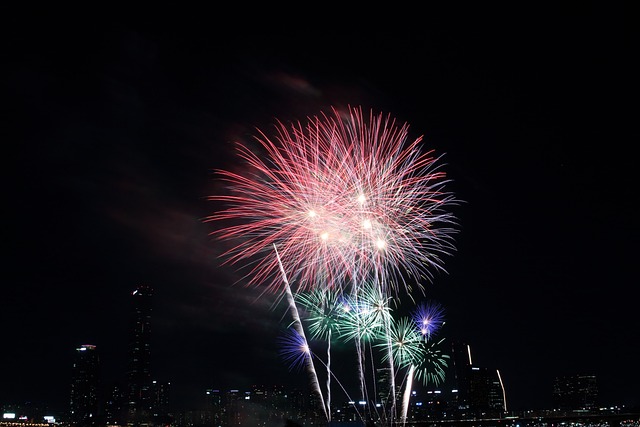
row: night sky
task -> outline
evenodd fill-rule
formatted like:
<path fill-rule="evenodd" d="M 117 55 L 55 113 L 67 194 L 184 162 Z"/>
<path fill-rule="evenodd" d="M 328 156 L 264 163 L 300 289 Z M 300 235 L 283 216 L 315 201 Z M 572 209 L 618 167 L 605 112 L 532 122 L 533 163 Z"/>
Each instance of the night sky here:
<path fill-rule="evenodd" d="M 154 287 L 152 376 L 173 383 L 179 405 L 197 407 L 205 388 L 243 388 L 255 384 L 307 384 L 306 374 L 293 372 L 278 357 L 278 338 L 287 308 L 273 307 L 274 297 L 236 283 L 239 273 L 220 266 L 221 245 L 209 235 L 215 225 L 202 221 L 218 207 L 206 198 L 222 190 L 212 171 L 236 166 L 232 142 L 249 140 L 256 127 L 269 133 L 275 120 L 300 121 L 333 107 L 360 106 L 409 123 L 411 137 L 424 136 L 424 147 L 443 154 L 451 190 L 464 202 L 455 209 L 460 226 L 454 255 L 444 260 L 447 272 L 426 285 L 428 297 L 441 303 L 447 311 L 443 337 L 469 343 L 476 365 L 501 370 L 509 409 L 550 408 L 553 378 L 573 374 L 596 374 L 602 405 L 640 405 L 640 317 L 638 307 L 637 141 L 638 69 L 633 67 L 632 31 L 624 11 L 587 2 L 575 6 L 486 6 L 481 8 L 395 9 L 352 13 L 328 5 L 322 12 L 286 18 L 280 10 L 224 12 L 167 9 L 150 11 L 82 10 L 78 19 L 63 11 L 3 9 L 2 60 L 4 174 L 2 328 L 0 404 L 31 401 L 66 410 L 74 348 L 86 343 L 98 346 L 105 382 L 125 378 L 130 293 L 140 284 Z"/>

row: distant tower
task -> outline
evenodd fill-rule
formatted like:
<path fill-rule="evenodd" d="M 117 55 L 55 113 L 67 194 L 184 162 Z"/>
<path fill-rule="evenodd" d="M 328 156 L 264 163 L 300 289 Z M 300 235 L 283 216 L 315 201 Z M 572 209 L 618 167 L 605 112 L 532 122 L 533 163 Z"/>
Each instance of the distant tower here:
<path fill-rule="evenodd" d="M 470 346 L 463 342 L 452 341 L 450 371 L 453 375 L 446 379 L 448 386 L 456 391 L 452 395 L 451 405 L 453 410 L 458 411 L 463 411 L 469 408 L 470 393 L 469 386 L 472 362 Z"/>
<path fill-rule="evenodd" d="M 70 416 L 71 422 L 75 425 L 91 425 L 97 423 L 99 408 L 98 404 L 99 400 L 99 357 L 95 345 L 81 345 L 76 351 L 73 366 L 71 390 L 70 403 Z"/>
<path fill-rule="evenodd" d="M 382 405 L 386 405 L 392 400 L 391 391 L 391 368 L 386 367 L 376 369 L 377 375 L 376 374 L 377 397 L 377 403 L 381 403 Z"/>
<path fill-rule="evenodd" d="M 498 414 L 506 409 L 505 395 L 501 379 L 498 371 L 480 367 L 472 366 L 468 376 L 467 391 L 469 409 L 478 413 L 493 413 Z"/>
<path fill-rule="evenodd" d="M 152 391 L 151 393 L 152 384 L 150 370 L 150 351 L 152 300 L 153 289 L 148 286 L 140 286 L 132 292 L 133 306 L 131 321 L 129 355 L 129 366 L 127 374 L 128 424 L 136 426 L 149 424 L 151 419 Z"/>
<path fill-rule="evenodd" d="M 506 403 L 506 396 L 499 370 L 492 370 L 474 365 L 472 359 L 470 346 L 461 342 L 453 342 L 452 347 L 452 369 L 453 377 L 449 383 L 456 392 L 452 394 L 451 409 L 459 414 L 490 413 L 498 414 L 507 410 Z"/>
<path fill-rule="evenodd" d="M 554 409 L 567 410 L 591 410 L 597 407 L 596 403 L 598 394 L 597 382 L 595 375 L 575 375 L 571 376 L 556 377 L 553 386 L 553 397 Z"/>
<path fill-rule="evenodd" d="M 206 411 L 211 413 L 211 421 L 213 426 L 218 426 L 222 425 L 223 421 L 224 411 L 224 406 L 223 395 L 219 389 L 206 389 Z"/>
<path fill-rule="evenodd" d="M 154 421 L 155 425 L 162 424 L 167 425 L 171 423 L 170 406 L 171 382 L 163 382 L 152 380 L 151 397 L 150 405 L 153 411 Z"/>
<path fill-rule="evenodd" d="M 127 405 L 128 399 L 126 395 L 126 386 L 117 382 L 112 384 L 109 388 L 105 390 L 105 395 L 103 411 L 103 415 L 106 425 L 122 425 L 122 420 L 125 420 L 127 415 L 128 409 Z"/>

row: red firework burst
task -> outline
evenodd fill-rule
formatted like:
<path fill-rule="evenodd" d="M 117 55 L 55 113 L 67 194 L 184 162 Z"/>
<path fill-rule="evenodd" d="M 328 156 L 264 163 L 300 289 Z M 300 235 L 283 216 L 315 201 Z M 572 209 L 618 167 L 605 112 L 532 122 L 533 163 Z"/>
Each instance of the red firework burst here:
<path fill-rule="evenodd" d="M 384 291 L 404 289 L 409 293 L 413 282 L 422 290 L 421 278 L 432 279 L 434 271 L 443 269 L 442 255 L 449 254 L 454 250 L 455 217 L 448 209 L 458 201 L 444 188 L 448 182 L 434 151 L 421 152 L 422 137 L 408 142 L 408 124 L 398 125 L 390 115 L 370 113 L 366 120 L 361 108 L 349 108 L 343 116 L 335 109 L 308 119 L 304 125 L 299 122 L 287 125 L 277 120 L 275 136 L 270 138 L 260 130 L 255 138 L 264 153 L 255 153 L 241 143 L 236 144 L 237 154 L 247 165 L 246 173 L 241 174 L 225 170 L 215 171 L 227 185 L 228 194 L 211 196 L 210 200 L 222 202 L 224 207 L 205 219 L 226 224 L 211 234 L 220 239 L 233 241 L 233 247 L 223 254 L 226 264 L 237 264 L 248 268 L 246 284 L 266 286 L 268 291 L 278 291 L 283 285 L 274 248 L 275 244 L 291 285 L 300 291 L 320 287 L 356 291 L 362 282 L 376 281 Z"/>

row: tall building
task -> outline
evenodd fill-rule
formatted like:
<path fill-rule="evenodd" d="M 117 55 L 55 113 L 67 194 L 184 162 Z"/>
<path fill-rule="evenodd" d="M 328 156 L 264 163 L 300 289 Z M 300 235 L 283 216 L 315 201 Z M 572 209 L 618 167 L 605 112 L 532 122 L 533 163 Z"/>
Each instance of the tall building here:
<path fill-rule="evenodd" d="M 153 380 L 151 390 L 151 399 L 150 404 L 152 411 L 152 415 L 156 425 L 160 424 L 165 425 L 170 424 L 171 420 L 170 397 L 171 391 L 171 382 L 162 382 Z"/>
<path fill-rule="evenodd" d="M 476 366 L 473 363 L 470 346 L 455 341 L 452 345 L 452 364 L 450 372 L 453 374 L 451 380 L 446 383 L 453 391 L 450 398 L 452 410 L 460 414 L 474 415 L 492 413 L 498 414 L 507 410 L 505 391 L 499 371 Z"/>
<path fill-rule="evenodd" d="M 151 423 L 153 398 L 152 393 L 152 385 L 150 367 L 151 353 L 150 349 L 151 331 L 152 298 L 153 292 L 151 287 L 142 285 L 137 287 L 132 293 L 132 307 L 130 331 L 129 356 L 129 362 L 127 376 L 127 405 L 128 411 L 127 424 L 133 426 L 147 425 Z"/>
<path fill-rule="evenodd" d="M 498 414 L 502 411 L 506 411 L 506 407 L 502 383 L 498 371 L 477 367 L 471 367 L 470 375 L 468 377 L 469 380 L 466 386 L 469 408 L 478 413 L 494 413 Z"/>
<path fill-rule="evenodd" d="M 595 409 L 598 393 L 596 377 L 593 375 L 575 375 L 555 378 L 553 386 L 553 399 L 554 409 L 567 410 L 588 410 Z"/>
<path fill-rule="evenodd" d="M 233 425 L 242 425 L 245 415 L 244 410 L 244 401 L 245 393 L 235 389 L 226 392 L 225 398 L 226 404 L 225 403 L 226 408 L 225 415 L 222 421 L 224 425 L 232 426 Z"/>
<path fill-rule="evenodd" d="M 128 408 L 126 406 L 128 400 L 126 394 L 126 387 L 122 384 L 118 382 L 109 385 L 105 390 L 105 396 L 103 410 L 103 419 L 105 420 L 105 424 L 109 426 L 118 426 L 123 424 L 123 422 L 127 417 Z"/>
<path fill-rule="evenodd" d="M 91 425 L 97 423 L 100 409 L 99 406 L 100 399 L 99 392 L 100 388 L 99 373 L 100 365 L 98 352 L 95 345 L 82 345 L 76 349 L 73 363 L 72 378 L 70 398 L 70 411 L 69 416 L 70 420 L 74 425 L 83 426 Z"/>
<path fill-rule="evenodd" d="M 391 370 L 388 366 L 383 368 L 377 368 L 376 373 L 377 403 L 381 403 L 382 405 L 387 406 L 390 400 L 392 400 L 391 393 Z"/>
<path fill-rule="evenodd" d="M 223 420 L 225 416 L 225 409 L 224 404 L 223 395 L 219 389 L 206 389 L 206 409 L 210 414 L 210 425 L 213 425 L 215 427 L 222 426 Z"/>
<path fill-rule="evenodd" d="M 463 411 L 469 408 L 469 389 L 467 385 L 469 382 L 469 376 L 471 372 L 472 361 L 471 356 L 470 346 L 462 342 L 453 341 L 451 344 L 451 363 L 449 367 L 448 373 L 445 378 L 446 383 L 446 387 L 452 391 L 449 402 L 453 411 Z"/>

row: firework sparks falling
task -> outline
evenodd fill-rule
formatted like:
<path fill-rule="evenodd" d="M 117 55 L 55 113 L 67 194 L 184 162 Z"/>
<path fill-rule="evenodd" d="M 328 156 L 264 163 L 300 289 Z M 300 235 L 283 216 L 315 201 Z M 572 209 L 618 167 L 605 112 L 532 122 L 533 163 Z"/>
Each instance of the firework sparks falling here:
<path fill-rule="evenodd" d="M 380 291 L 369 285 L 364 285 L 360 287 L 360 292 L 357 296 L 346 299 L 339 326 L 338 331 L 340 339 L 347 341 L 355 341 L 370 342 L 386 335 L 385 328 L 389 321 L 391 316 L 391 310 L 389 306 L 390 297 L 384 296 Z"/>
<path fill-rule="evenodd" d="M 277 122 L 275 138 L 269 138 L 260 130 L 256 139 L 262 152 L 255 152 L 245 145 L 237 144 L 237 152 L 248 168 L 246 175 L 219 169 L 218 174 L 228 186 L 229 194 L 212 196 L 210 200 L 223 202 L 225 207 L 208 217 L 205 221 L 228 221 L 232 224 L 211 233 L 221 239 L 234 241 L 236 245 L 223 254 L 226 263 L 250 266 L 246 285 L 265 285 L 268 291 L 281 291 L 282 284 L 277 275 L 278 267 L 271 245 L 277 245 L 283 262 L 288 268 L 290 281 L 299 291 L 318 287 L 354 287 L 373 276 L 388 291 L 411 290 L 409 283 L 420 283 L 421 278 L 432 278 L 434 271 L 443 270 L 442 256 L 454 252 L 455 218 L 447 209 L 457 201 L 445 188 L 447 181 L 439 160 L 432 151 L 421 153 L 422 136 L 409 142 L 407 124 L 399 125 L 389 116 L 370 114 L 367 120 L 360 108 L 350 108 L 344 116 L 334 109 L 331 113 L 309 118 L 306 125 Z"/>
<path fill-rule="evenodd" d="M 391 353 L 396 367 L 403 368 L 413 365 L 424 358 L 425 354 L 424 348 L 422 344 L 422 337 L 409 318 L 402 318 L 393 323 L 389 335 L 392 350 Z M 386 342 L 378 346 L 386 346 Z M 385 358 L 389 356 L 385 355 Z"/>
<path fill-rule="evenodd" d="M 353 342 L 360 362 L 358 375 L 364 400 L 369 400 L 368 396 L 379 396 L 378 392 L 369 393 L 365 379 L 364 354 L 369 353 L 368 366 L 372 371 L 379 372 L 382 366 L 389 365 L 389 394 L 384 400 L 391 404 L 389 412 L 377 415 L 382 419 L 394 420 L 396 396 L 396 375 L 400 378 L 399 388 L 403 388 L 401 420 L 406 421 L 407 402 L 408 396 L 415 379 L 425 385 L 430 384 L 438 385 L 443 381 L 448 358 L 439 348 L 443 341 L 431 342 L 444 323 L 444 308 L 439 304 L 432 301 L 421 303 L 410 315 L 397 318 L 390 304 L 398 302 L 382 294 L 371 285 L 367 285 L 360 288 L 361 293 L 356 296 L 345 296 L 335 291 L 318 288 L 295 295 L 297 301 L 301 307 L 301 321 L 316 339 L 315 346 L 324 340 L 329 350 L 332 337 L 344 342 Z M 329 377 L 333 376 L 328 362 L 325 366 Z M 427 335 L 424 331 L 426 322 L 432 327 Z M 327 382 L 327 393 L 330 397 L 330 383 Z M 327 361 L 331 353 L 327 350 Z"/>
<path fill-rule="evenodd" d="M 312 337 L 318 338 L 326 340 L 327 344 L 326 354 L 327 360 L 325 365 L 327 370 L 326 390 L 327 390 L 326 406 L 330 409 L 331 401 L 331 344 L 333 334 L 338 330 L 342 316 L 346 306 L 341 300 L 337 293 L 321 288 L 313 288 L 310 292 L 297 294 L 296 298 L 303 307 L 305 307 L 309 314 L 308 320 L 309 328 Z"/>
<path fill-rule="evenodd" d="M 423 342 L 424 344 L 425 356 L 416 367 L 415 374 L 416 379 L 425 384 L 430 383 L 437 386 L 443 382 L 445 378 L 445 370 L 448 365 L 449 355 L 444 353 L 440 347 L 445 338 L 441 338 L 438 342 Z"/>
<path fill-rule="evenodd" d="M 330 342 L 332 336 L 337 333 L 341 324 L 341 319 L 345 311 L 349 309 L 348 302 L 337 293 L 321 288 L 314 288 L 310 292 L 304 293 L 299 293 L 295 295 L 296 302 L 306 309 L 307 315 L 308 329 L 312 338 L 319 338 Z"/>

